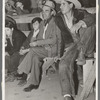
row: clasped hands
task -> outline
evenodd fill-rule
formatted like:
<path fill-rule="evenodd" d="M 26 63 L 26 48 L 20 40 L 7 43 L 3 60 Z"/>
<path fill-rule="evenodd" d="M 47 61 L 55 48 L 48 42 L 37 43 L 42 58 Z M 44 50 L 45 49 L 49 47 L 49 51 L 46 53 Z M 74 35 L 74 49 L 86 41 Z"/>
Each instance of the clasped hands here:
<path fill-rule="evenodd" d="M 79 22 L 75 24 L 70 28 L 72 29 L 70 29 L 73 34 L 78 33 L 79 30 L 82 26 L 84 24 L 83 21 L 79 21 Z"/>
<path fill-rule="evenodd" d="M 22 47 L 19 52 L 20 55 L 23 55 L 29 51 L 29 49 L 25 49 Z"/>
<path fill-rule="evenodd" d="M 29 44 L 32 48 L 33 47 L 37 46 L 37 42 L 32 42 Z"/>
<path fill-rule="evenodd" d="M 29 51 L 29 49 L 24 49 L 24 47 L 21 47 L 19 54 L 22 55 L 23 55 Z M 29 44 L 31 48 L 32 47 L 37 46 L 37 43 L 35 42 L 33 42 Z"/>

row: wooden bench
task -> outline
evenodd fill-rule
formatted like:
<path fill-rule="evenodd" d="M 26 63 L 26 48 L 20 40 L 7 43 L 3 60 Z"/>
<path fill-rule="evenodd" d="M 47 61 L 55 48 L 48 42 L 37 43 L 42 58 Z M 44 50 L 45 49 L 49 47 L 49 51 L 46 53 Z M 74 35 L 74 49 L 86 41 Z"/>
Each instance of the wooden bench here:
<path fill-rule="evenodd" d="M 12 16 L 12 18 L 16 21 L 18 29 L 22 31 L 27 37 L 29 33 L 31 29 L 31 28 L 30 24 L 33 18 L 38 17 L 42 16 L 41 15 L 40 13 L 35 13 L 37 14 L 28 14 L 24 15 Z"/>
<path fill-rule="evenodd" d="M 16 16 L 12 16 L 12 18 L 16 21 L 18 29 L 20 29 L 27 37 L 30 31 L 30 29 L 28 29 L 28 24 L 30 24 L 33 18 L 37 17 L 41 17 L 41 13 L 36 13 L 38 14 L 31 14 Z M 55 71 L 56 69 L 54 68 L 56 67 L 52 65 L 55 63 L 54 58 L 48 57 L 47 57 L 43 59 L 45 60 L 42 61 L 44 61 L 43 65 L 42 69 L 43 67 L 43 76 L 46 75 L 46 71 L 48 70 L 51 65 Z M 24 24 L 26 28 L 26 29 L 27 30 L 23 29 L 23 26 Z M 25 24 L 26 24 L 27 25 L 25 25 Z"/>

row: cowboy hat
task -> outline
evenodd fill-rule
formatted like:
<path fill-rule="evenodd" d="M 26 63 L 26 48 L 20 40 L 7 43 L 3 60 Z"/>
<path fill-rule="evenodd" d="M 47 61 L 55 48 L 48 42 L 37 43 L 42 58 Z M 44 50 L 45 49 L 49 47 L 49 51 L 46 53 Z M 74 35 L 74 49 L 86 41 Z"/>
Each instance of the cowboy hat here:
<path fill-rule="evenodd" d="M 55 5 L 53 1 L 47 0 L 48 1 L 43 1 L 43 4 L 41 5 L 49 7 L 53 10 L 55 9 Z"/>
<path fill-rule="evenodd" d="M 66 1 L 73 3 L 75 6 L 75 8 L 80 9 L 82 5 L 81 4 L 78 0 L 63 0 Z M 62 1 L 58 0 L 60 4 L 60 2 Z"/>
<path fill-rule="evenodd" d="M 46 6 L 51 8 L 52 10 L 52 15 L 56 16 L 54 15 L 56 15 L 55 6 L 55 2 L 50 0 L 45 1 L 42 5 L 42 7 Z"/>

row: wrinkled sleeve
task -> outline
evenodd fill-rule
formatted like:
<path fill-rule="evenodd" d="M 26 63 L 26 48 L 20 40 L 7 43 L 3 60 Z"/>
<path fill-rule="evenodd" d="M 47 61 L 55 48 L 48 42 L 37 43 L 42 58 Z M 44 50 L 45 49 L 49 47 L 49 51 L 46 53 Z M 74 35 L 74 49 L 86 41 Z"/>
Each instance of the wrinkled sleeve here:
<path fill-rule="evenodd" d="M 52 45 L 56 43 L 56 28 L 55 24 L 52 24 L 52 28 L 51 31 L 52 31 L 49 38 L 42 40 L 38 40 L 37 43 L 38 46 L 47 45 Z"/>
<path fill-rule="evenodd" d="M 88 27 L 96 23 L 96 21 L 95 17 L 96 19 L 95 14 L 91 14 L 86 11 L 82 12 L 84 13 L 84 18 L 81 20 L 84 21 L 87 27 Z"/>
<path fill-rule="evenodd" d="M 21 37 L 17 37 L 14 41 L 16 41 L 14 45 L 8 53 L 11 55 L 14 53 L 19 51 L 21 46 L 22 46 L 23 40 Z"/>

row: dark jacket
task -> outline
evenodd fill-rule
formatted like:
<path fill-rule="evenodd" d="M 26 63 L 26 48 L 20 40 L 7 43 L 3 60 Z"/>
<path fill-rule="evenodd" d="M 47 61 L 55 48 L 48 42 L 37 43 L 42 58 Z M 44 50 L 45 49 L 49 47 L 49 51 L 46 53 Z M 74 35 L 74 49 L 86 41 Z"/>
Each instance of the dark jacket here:
<path fill-rule="evenodd" d="M 18 30 L 14 30 L 12 35 L 12 44 L 11 44 L 10 39 L 7 39 L 7 47 L 5 49 L 6 52 L 8 52 L 10 55 L 13 55 L 15 52 L 19 52 L 20 48 L 25 40 L 26 40 L 26 37 L 25 34 Z M 12 45 L 13 44 L 13 45 Z"/>
<path fill-rule="evenodd" d="M 65 24 L 65 19 L 62 13 L 61 12 L 59 13 L 55 16 L 55 18 L 56 16 L 55 21 L 57 25 L 61 31 L 62 39 L 63 40 L 62 43 L 62 49 L 64 49 L 66 45 L 70 45 L 69 44 L 74 42 L 70 31 L 69 28 L 68 29 L 66 22 Z M 78 10 L 76 9 L 72 12 L 74 12 L 74 15 L 73 24 L 75 24 L 81 20 L 82 20 L 86 23 L 87 27 L 88 27 L 95 23 L 95 19 L 94 15 L 91 14 L 84 10 Z"/>
<path fill-rule="evenodd" d="M 27 38 L 23 44 L 22 47 L 24 47 L 24 49 L 26 49 L 30 47 L 29 45 L 31 41 L 31 39 L 34 33 L 34 30 L 32 30 L 29 34 Z M 34 42 L 36 39 L 37 38 L 34 38 Z"/>
<path fill-rule="evenodd" d="M 49 56 L 53 57 L 58 56 L 60 57 L 60 53 L 61 45 L 60 47 L 61 43 L 61 34 L 60 30 L 55 23 L 54 19 L 55 21 L 55 19 L 56 18 L 52 17 L 47 21 L 48 25 L 47 29 L 45 33 L 45 39 L 43 39 L 44 27 L 46 23 L 44 22 L 46 21 L 42 21 L 40 24 L 40 29 L 39 33 L 37 37 L 37 44 L 38 46 L 42 46 L 46 49 L 47 49 L 50 54 Z"/>
<path fill-rule="evenodd" d="M 16 12 L 18 15 L 29 14 L 29 11 L 24 9 L 22 11 L 18 6 L 16 9 Z"/>

